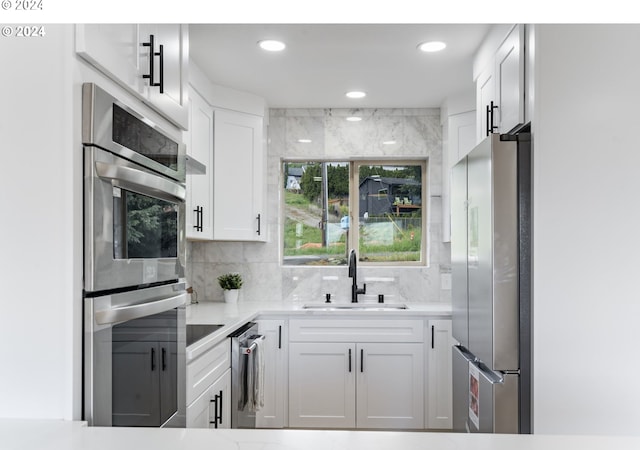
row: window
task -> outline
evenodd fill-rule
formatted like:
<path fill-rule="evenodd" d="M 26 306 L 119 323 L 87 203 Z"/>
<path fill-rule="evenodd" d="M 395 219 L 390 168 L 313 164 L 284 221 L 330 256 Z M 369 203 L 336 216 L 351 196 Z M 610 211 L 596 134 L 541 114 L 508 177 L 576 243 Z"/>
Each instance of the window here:
<path fill-rule="evenodd" d="M 424 264 L 426 251 L 424 237 L 425 210 L 423 206 L 426 166 L 425 161 L 285 161 L 283 165 L 284 193 L 284 242 L 283 261 L 285 265 L 346 265 L 349 250 L 354 247 L 361 262 L 374 264 Z"/>

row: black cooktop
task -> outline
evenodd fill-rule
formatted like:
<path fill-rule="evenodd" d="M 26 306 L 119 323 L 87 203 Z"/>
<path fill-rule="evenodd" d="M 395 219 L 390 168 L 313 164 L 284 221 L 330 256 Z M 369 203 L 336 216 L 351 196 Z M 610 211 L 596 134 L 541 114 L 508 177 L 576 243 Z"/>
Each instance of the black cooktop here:
<path fill-rule="evenodd" d="M 186 345 L 188 346 L 194 343 L 210 334 L 223 327 L 225 325 L 219 324 L 206 324 L 198 325 L 200 324 L 192 325 L 187 324 L 186 327 Z"/>

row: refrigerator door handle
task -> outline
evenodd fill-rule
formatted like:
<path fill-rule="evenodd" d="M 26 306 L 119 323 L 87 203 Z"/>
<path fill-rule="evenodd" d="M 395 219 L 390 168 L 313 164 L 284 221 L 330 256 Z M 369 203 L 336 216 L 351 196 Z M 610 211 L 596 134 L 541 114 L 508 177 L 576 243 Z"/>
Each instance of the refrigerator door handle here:
<path fill-rule="evenodd" d="M 479 361 L 473 361 L 472 363 L 478 370 L 485 380 L 492 384 L 504 384 L 504 374 L 500 372 L 496 372 L 489 369 L 486 365 Z"/>

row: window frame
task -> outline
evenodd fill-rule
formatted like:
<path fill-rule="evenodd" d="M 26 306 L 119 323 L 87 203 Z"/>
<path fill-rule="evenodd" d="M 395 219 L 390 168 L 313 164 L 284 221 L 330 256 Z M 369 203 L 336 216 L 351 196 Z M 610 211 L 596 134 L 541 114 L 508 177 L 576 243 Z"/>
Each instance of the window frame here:
<path fill-rule="evenodd" d="M 419 267 L 428 266 L 427 256 L 428 254 L 427 249 L 430 243 L 428 236 L 427 211 L 428 187 L 427 172 L 428 160 L 423 158 L 421 159 L 350 159 L 350 196 L 349 200 L 350 218 L 349 218 L 351 226 L 348 243 L 349 247 L 355 249 L 360 265 L 374 267 L 389 267 L 398 266 Z M 360 239 L 360 224 L 359 219 L 360 215 L 359 186 L 359 167 L 364 165 L 371 166 L 421 166 L 421 195 L 422 199 L 421 216 L 421 237 L 420 260 L 413 261 L 372 262 L 360 260 L 360 249 L 359 245 Z M 351 201 L 355 198 L 355 204 Z"/>
<path fill-rule="evenodd" d="M 347 158 L 290 158 L 282 157 L 280 163 L 280 171 L 282 180 L 286 180 L 284 169 L 286 163 L 303 163 L 307 162 L 322 163 L 348 163 L 349 169 L 349 218 L 350 228 L 346 245 L 348 249 L 355 249 L 359 260 L 359 264 L 370 267 L 428 267 L 428 250 L 430 246 L 428 218 L 429 181 L 427 178 L 429 162 L 428 158 Z M 422 199 L 421 216 L 421 225 L 422 231 L 420 257 L 419 261 L 403 261 L 379 262 L 361 261 L 359 244 L 360 238 L 359 227 L 360 223 L 359 178 L 359 167 L 364 165 L 377 166 L 421 166 L 421 195 Z M 284 238 L 286 217 L 285 212 L 285 193 L 286 187 L 284 181 L 280 185 L 281 200 L 279 204 L 281 223 L 280 232 L 281 242 L 279 251 L 280 255 L 280 264 L 284 267 L 330 267 L 320 265 L 314 266 L 287 264 L 284 259 Z"/>

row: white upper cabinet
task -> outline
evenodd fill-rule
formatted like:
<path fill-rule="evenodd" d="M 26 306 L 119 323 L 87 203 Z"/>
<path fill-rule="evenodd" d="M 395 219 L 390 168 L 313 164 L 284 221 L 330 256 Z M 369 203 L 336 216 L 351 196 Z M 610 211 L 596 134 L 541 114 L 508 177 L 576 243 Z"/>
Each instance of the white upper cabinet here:
<path fill-rule="evenodd" d="M 468 111 L 461 113 L 455 114 L 448 116 L 448 131 L 449 135 L 448 148 L 449 152 L 448 157 L 448 170 L 452 167 L 472 150 L 475 146 L 476 111 Z"/>
<path fill-rule="evenodd" d="M 152 35 L 154 42 L 154 86 L 149 86 L 147 101 L 182 128 L 186 128 L 188 112 L 188 25 L 170 24 L 148 25 L 140 25 L 140 39 L 149 42 Z M 146 47 L 147 62 L 150 47 Z"/>
<path fill-rule="evenodd" d="M 137 24 L 93 24 L 89 25 L 76 25 L 76 52 L 111 78 L 119 82 L 130 90 L 144 96 L 146 92 L 145 84 L 140 74 L 140 67 L 141 61 L 139 48 L 140 44 Z"/>
<path fill-rule="evenodd" d="M 499 108 L 498 104 L 495 98 L 495 84 L 494 67 L 492 63 L 481 73 L 476 82 L 476 97 L 477 103 L 476 107 L 477 121 L 477 142 L 479 142 L 490 133 L 497 131 L 497 126 L 495 122 L 494 115 Z"/>
<path fill-rule="evenodd" d="M 186 235 L 188 239 L 201 240 L 213 240 L 213 176 L 211 176 L 213 155 L 213 109 L 195 90 L 191 90 L 189 104 L 189 130 L 184 133 L 184 140 L 187 146 L 187 154 L 206 167 L 206 174 L 187 174 L 186 179 L 187 194 L 186 221 Z"/>
<path fill-rule="evenodd" d="M 443 242 L 450 242 L 451 238 L 450 220 L 451 208 L 450 202 L 451 182 L 451 170 L 454 165 L 471 151 L 476 144 L 476 111 L 474 110 L 460 113 L 449 115 L 445 124 L 447 140 L 443 148 L 444 152 L 443 157 L 443 179 L 442 202 L 442 210 Z"/>
<path fill-rule="evenodd" d="M 263 117 L 224 109 L 214 109 L 214 159 L 213 163 L 214 197 L 213 227 L 215 240 L 242 241 L 266 241 L 266 219 L 263 208 L 265 191 L 265 151 L 263 147 Z"/>
<path fill-rule="evenodd" d="M 155 25 L 121 24 L 88 24 L 76 26 L 76 52 L 94 66 L 134 94 L 180 128 L 187 129 L 188 123 L 188 96 L 187 92 L 188 72 L 188 25 L 170 24 Z"/>
<path fill-rule="evenodd" d="M 476 100 L 477 128 L 476 139 L 478 143 L 490 133 L 507 133 L 517 125 L 524 122 L 524 25 L 515 25 L 493 54 L 493 58 L 487 63 L 476 79 Z"/>
<path fill-rule="evenodd" d="M 496 90 L 496 97 L 499 107 L 497 124 L 499 132 L 508 132 L 517 125 L 524 122 L 524 29 L 523 25 L 517 25 L 512 31 L 496 53 L 495 66 Z"/>

